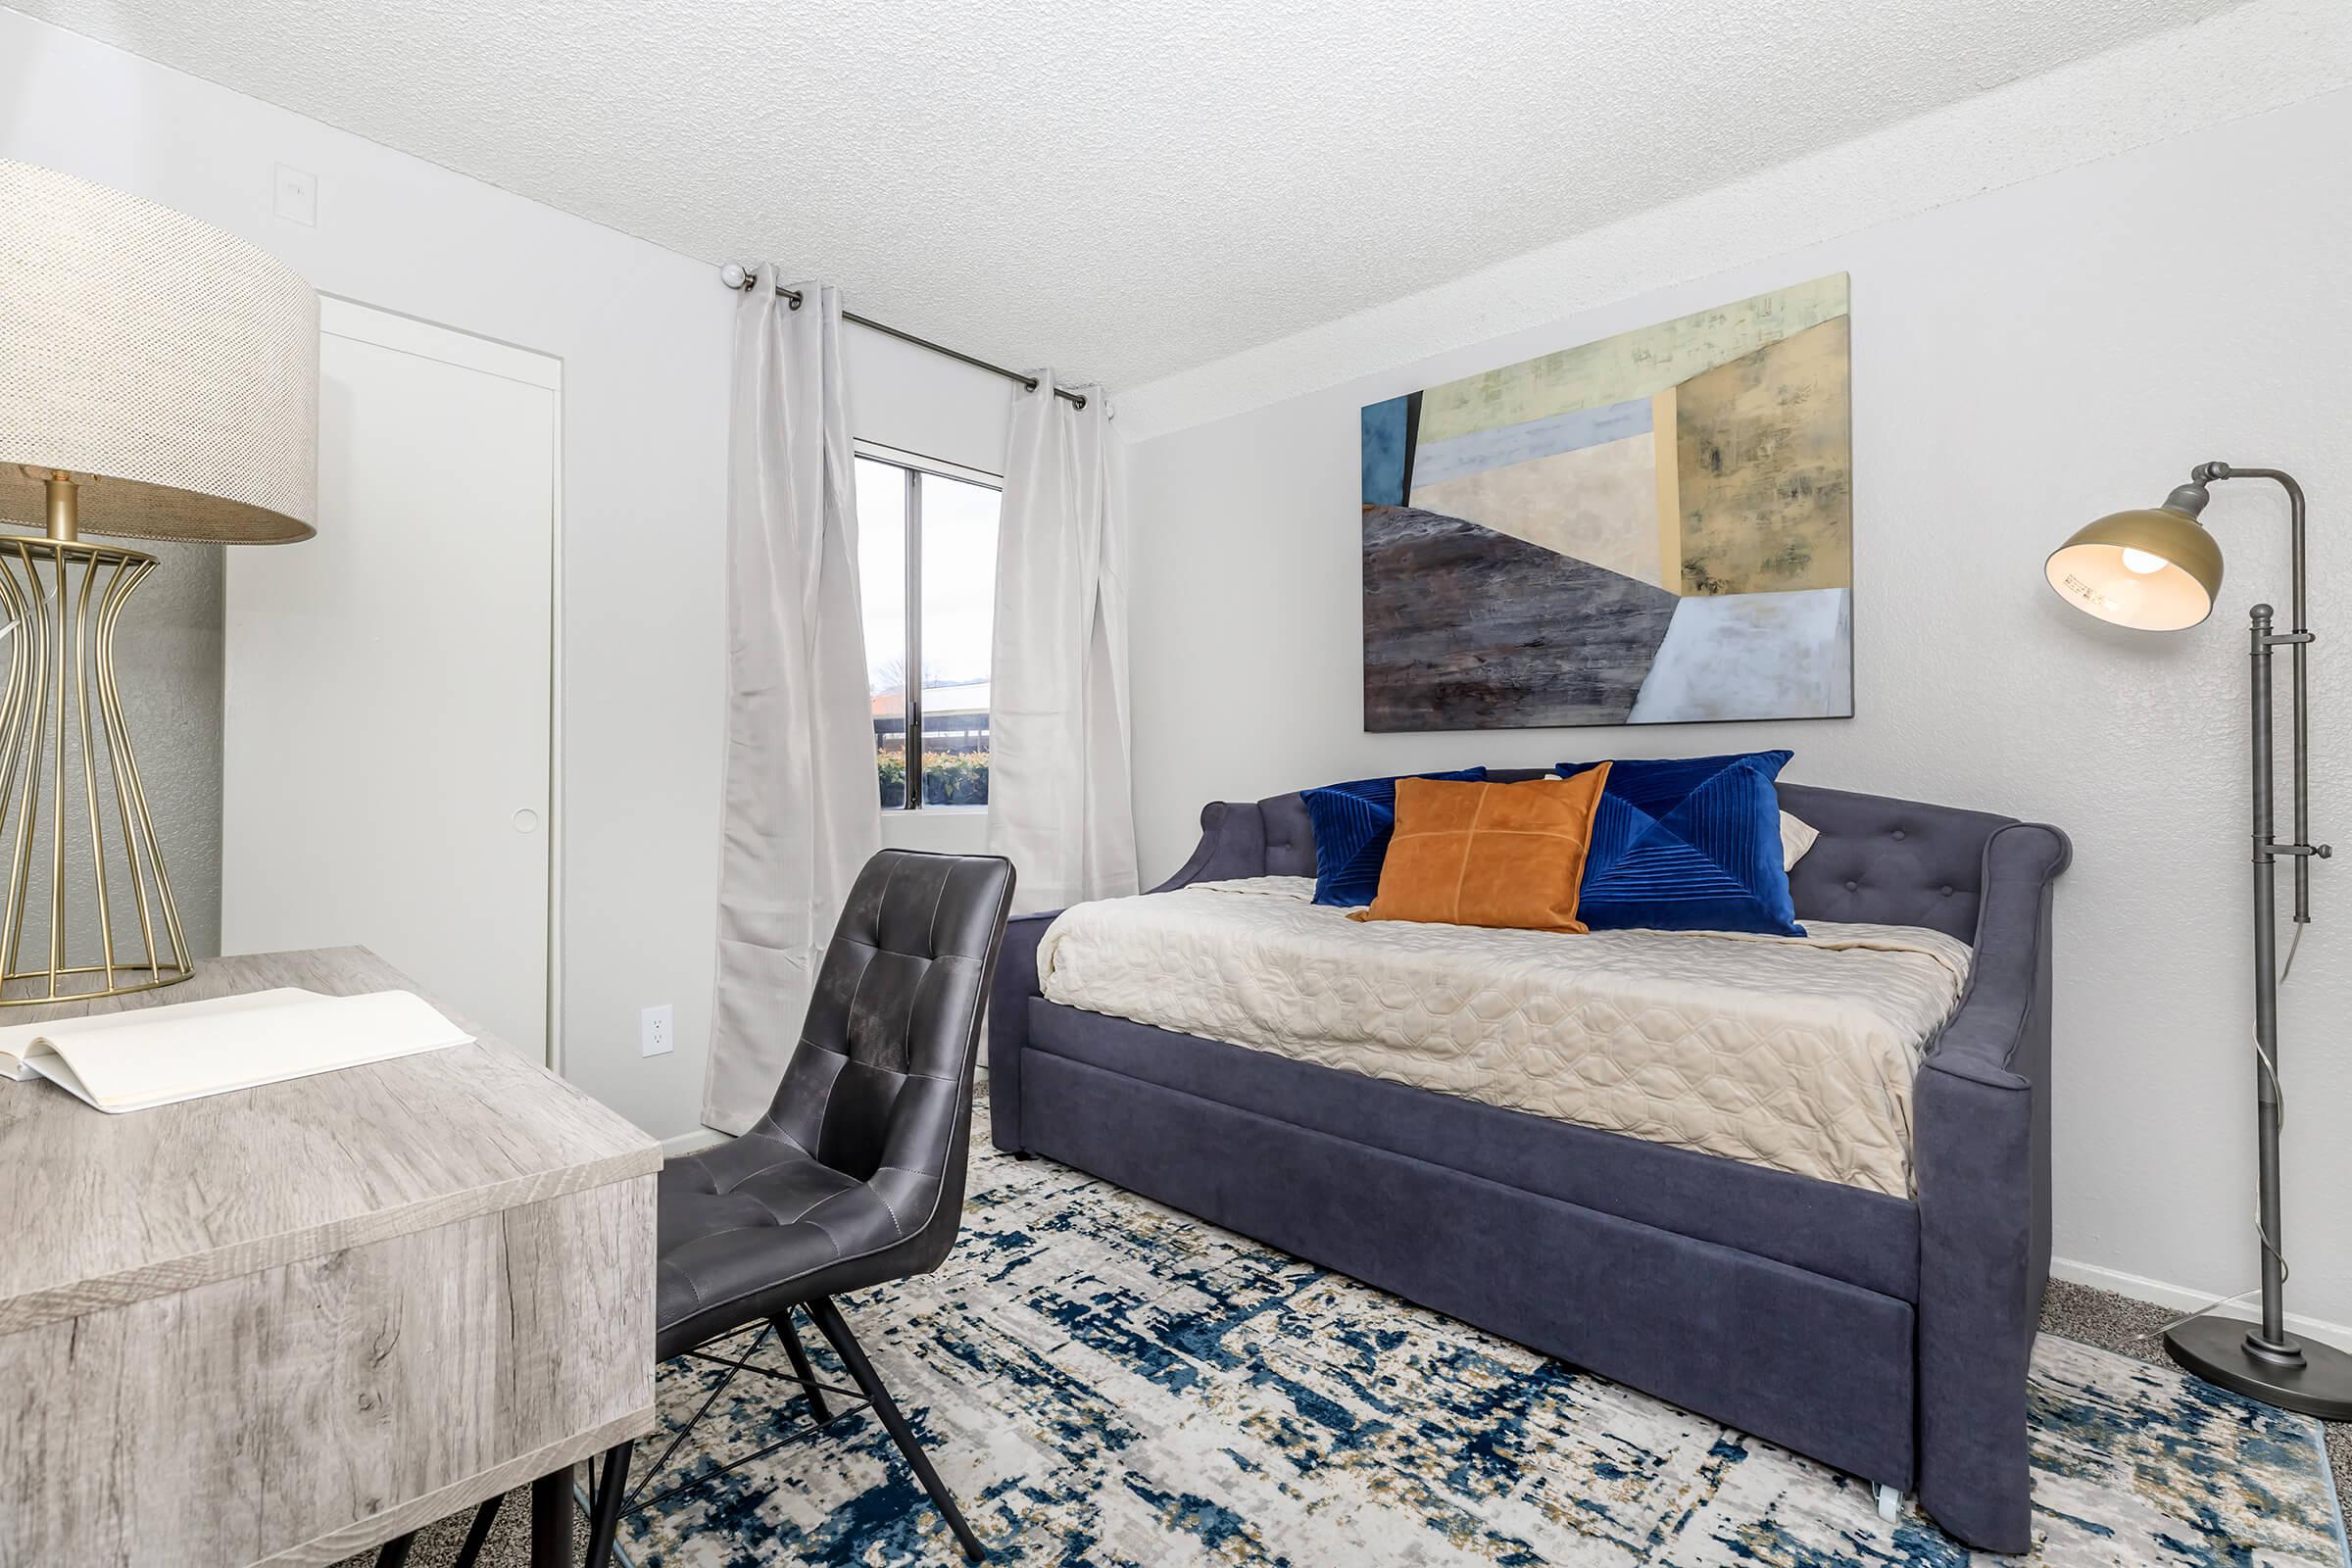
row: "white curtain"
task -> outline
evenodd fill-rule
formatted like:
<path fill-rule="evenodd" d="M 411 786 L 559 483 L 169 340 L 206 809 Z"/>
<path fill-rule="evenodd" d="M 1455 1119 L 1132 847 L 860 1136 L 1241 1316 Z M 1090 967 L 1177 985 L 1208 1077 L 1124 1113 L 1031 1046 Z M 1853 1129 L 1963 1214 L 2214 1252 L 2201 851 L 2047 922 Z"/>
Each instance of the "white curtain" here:
<path fill-rule="evenodd" d="M 877 784 L 857 570 L 858 549 L 841 301 L 833 288 L 799 284 L 800 309 L 775 291 L 773 269 L 761 268 L 737 308 L 733 356 L 728 527 L 728 688 L 715 986 L 703 1117 L 708 1126 L 739 1135 L 765 1111 L 799 1035 L 811 982 L 845 897 L 861 865 L 879 847 Z"/>
<path fill-rule="evenodd" d="M 992 677 L 988 846 L 1016 866 L 1018 911 L 1041 910 L 1138 891 L 1131 795 L 1125 575 L 1127 555 L 1117 437 L 1099 387 L 1071 388 L 1086 398 L 1083 410 L 1055 394 L 1051 372 L 1040 372 L 1035 393 L 1015 392 L 1001 514 Z"/>

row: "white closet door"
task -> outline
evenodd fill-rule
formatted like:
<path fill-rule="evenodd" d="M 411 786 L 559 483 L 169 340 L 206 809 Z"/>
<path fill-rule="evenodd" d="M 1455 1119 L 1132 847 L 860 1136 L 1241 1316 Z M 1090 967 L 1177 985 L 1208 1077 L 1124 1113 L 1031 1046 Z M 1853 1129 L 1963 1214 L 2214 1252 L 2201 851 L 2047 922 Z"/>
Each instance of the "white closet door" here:
<path fill-rule="evenodd" d="M 298 545 L 227 550 L 222 939 L 226 954 L 363 944 L 535 1060 L 548 1060 L 551 999 L 553 634 L 561 366 L 557 360 L 331 299 L 322 301 L 320 495 L 318 537 Z"/>

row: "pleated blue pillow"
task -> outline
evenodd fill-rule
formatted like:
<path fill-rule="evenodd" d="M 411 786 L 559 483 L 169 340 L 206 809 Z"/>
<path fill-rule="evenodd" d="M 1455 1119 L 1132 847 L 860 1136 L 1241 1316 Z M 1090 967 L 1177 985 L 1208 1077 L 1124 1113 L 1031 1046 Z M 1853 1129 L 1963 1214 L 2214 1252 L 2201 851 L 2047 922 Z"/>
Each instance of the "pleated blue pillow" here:
<path fill-rule="evenodd" d="M 1596 812 L 1578 906 L 1579 917 L 1593 931 L 1616 929 L 1709 930 L 1799 936 L 1780 840 L 1776 777 L 1793 754 L 1785 750 L 1695 759 L 1614 761 Z M 1562 776 L 1571 776 L 1596 763 L 1558 763 Z"/>
<path fill-rule="evenodd" d="M 1314 904 L 1349 907 L 1372 904 L 1395 826 L 1396 776 L 1345 782 L 1302 792 L 1314 831 L 1317 873 Z M 1464 770 L 1406 776 L 1454 781 L 1484 781 L 1487 770 L 1482 766 Z"/>

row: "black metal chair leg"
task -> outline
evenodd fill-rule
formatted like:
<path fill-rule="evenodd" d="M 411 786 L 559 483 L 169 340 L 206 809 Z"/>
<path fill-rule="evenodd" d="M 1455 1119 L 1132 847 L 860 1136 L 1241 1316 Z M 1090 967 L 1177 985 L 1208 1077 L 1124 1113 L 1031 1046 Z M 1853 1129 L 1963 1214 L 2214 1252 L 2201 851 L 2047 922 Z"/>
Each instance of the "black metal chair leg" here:
<path fill-rule="evenodd" d="M 601 1475 L 591 1500 L 591 1519 L 587 1549 L 583 1561 L 587 1568 L 604 1568 L 612 1554 L 626 1494 L 626 1482 L 635 1443 L 625 1442 L 607 1450 Z"/>
<path fill-rule="evenodd" d="M 407 1534 L 383 1543 L 375 1560 L 375 1568 L 404 1568 L 410 1557 L 417 1533 L 413 1531 Z"/>
<path fill-rule="evenodd" d="M 818 1298 L 804 1304 L 813 1321 L 835 1349 L 956 1536 L 966 1557 L 976 1562 L 986 1559 L 986 1551 L 969 1528 L 956 1502 L 927 1458 L 909 1426 L 880 1380 L 830 1298 Z"/>
<path fill-rule="evenodd" d="M 815 1379 L 791 1309 L 771 1320 L 774 1331 L 783 1344 L 795 1375 L 803 1385 L 814 1420 L 822 1426 L 833 1418 Z"/>
<path fill-rule="evenodd" d="M 504 1499 L 504 1493 L 485 1499 L 478 1507 L 466 1536 L 453 1562 L 453 1568 L 473 1568 L 485 1546 Z"/>

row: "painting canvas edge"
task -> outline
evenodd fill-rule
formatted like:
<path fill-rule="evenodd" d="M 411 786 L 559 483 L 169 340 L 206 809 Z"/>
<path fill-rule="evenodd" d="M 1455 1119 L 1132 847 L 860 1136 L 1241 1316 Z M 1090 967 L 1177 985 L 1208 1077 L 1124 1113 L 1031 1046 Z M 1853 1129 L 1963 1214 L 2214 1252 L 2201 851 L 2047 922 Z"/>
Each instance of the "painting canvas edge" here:
<path fill-rule="evenodd" d="M 1359 410 L 1364 731 L 1372 733 L 1849 718 L 1857 711 L 1850 273 L 1840 270 L 1365 405 Z M 1696 604 L 1654 636 L 1659 593 Z M 1662 663 L 1673 676 L 1642 701 Z M 1813 599 L 1836 590 L 1835 614 Z"/>

